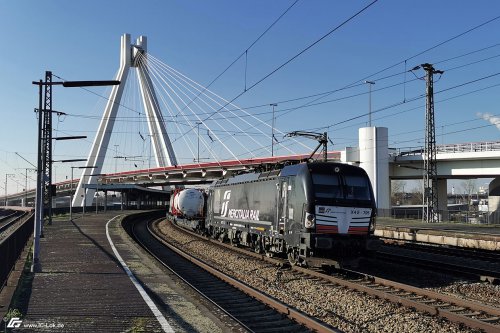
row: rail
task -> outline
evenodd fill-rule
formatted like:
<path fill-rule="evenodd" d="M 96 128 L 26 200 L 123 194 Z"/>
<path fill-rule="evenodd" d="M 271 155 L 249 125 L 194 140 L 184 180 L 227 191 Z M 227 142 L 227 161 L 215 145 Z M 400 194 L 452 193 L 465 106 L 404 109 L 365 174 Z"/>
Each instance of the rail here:
<path fill-rule="evenodd" d="M 284 303 L 279 300 L 253 288 L 244 282 L 230 276 L 207 263 L 201 260 L 196 258 L 175 245 L 168 242 L 160 236 L 157 230 L 152 230 L 148 227 L 152 236 L 160 242 L 179 255 L 230 285 L 242 291 L 246 294 L 264 304 L 274 309 L 282 315 L 312 331 L 319 333 L 340 332 L 335 328 L 330 326 Z M 190 234 L 210 242 L 230 249 L 248 255 L 249 252 L 220 242 L 215 240 L 204 237 L 186 230 L 182 228 L 182 231 Z M 257 258 L 262 259 L 262 255 L 250 252 L 250 256 Z M 153 223 L 153 229 L 156 229 L 157 223 Z M 282 329 L 281 331 L 287 331 Z M 275 260 L 274 262 L 279 262 Z"/>
<path fill-rule="evenodd" d="M 34 214 L 32 213 L 26 216 L 24 222 L 16 227 L 14 225 L 15 230 L 8 236 L 0 241 L 0 291 L 6 283 L 10 273 L 27 242 L 33 232 L 34 224 L 33 226 L 34 217 L 33 219 Z"/>
<path fill-rule="evenodd" d="M 486 142 L 458 143 L 459 144 L 444 144 L 436 146 L 436 154 L 453 153 L 478 152 L 500 151 L 500 141 L 488 141 Z M 395 156 L 407 156 L 422 155 L 424 151 L 424 146 L 419 146 L 417 147 L 407 147 L 397 148 L 392 155 Z"/>

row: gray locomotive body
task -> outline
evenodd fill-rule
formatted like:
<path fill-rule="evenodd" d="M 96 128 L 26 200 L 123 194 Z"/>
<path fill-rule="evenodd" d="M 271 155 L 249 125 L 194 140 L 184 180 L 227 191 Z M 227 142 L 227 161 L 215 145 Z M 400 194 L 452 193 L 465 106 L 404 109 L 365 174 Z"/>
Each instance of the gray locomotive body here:
<path fill-rule="evenodd" d="M 294 262 L 300 262 L 312 257 L 337 258 L 355 254 L 365 247 L 368 238 L 374 229 L 376 210 L 374 197 L 369 178 L 364 170 L 358 167 L 340 163 L 312 162 L 285 166 L 281 169 L 258 173 L 247 173 L 216 181 L 209 188 L 206 217 L 204 223 L 204 230 L 213 237 L 254 248 L 257 252 L 286 255 Z"/>

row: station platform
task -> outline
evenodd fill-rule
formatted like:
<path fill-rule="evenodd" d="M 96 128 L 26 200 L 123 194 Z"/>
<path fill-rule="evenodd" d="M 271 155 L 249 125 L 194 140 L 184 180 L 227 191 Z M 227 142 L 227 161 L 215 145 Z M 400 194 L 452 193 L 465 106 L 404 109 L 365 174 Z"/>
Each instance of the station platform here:
<path fill-rule="evenodd" d="M 494 224 L 487 225 L 483 224 L 447 223 L 435 223 L 431 224 L 416 220 L 407 220 L 384 218 L 378 218 L 375 233 L 376 236 L 401 240 L 461 247 L 473 249 L 500 251 L 500 225 Z"/>
<path fill-rule="evenodd" d="M 41 240 L 40 265 L 42 271 L 34 273 L 27 295 L 26 309 L 22 309 L 22 323 L 14 332 L 188 332 L 195 331 L 218 332 L 228 331 L 226 323 L 221 322 L 213 312 L 207 309 L 202 301 L 196 299 L 195 293 L 180 285 L 169 271 L 161 267 L 139 246 L 132 241 L 121 226 L 121 218 L 133 212 L 110 212 L 83 216 L 77 215 L 72 222 L 67 219 L 54 219 L 53 224 L 44 228 L 44 236 Z M 139 285 L 143 286 L 143 291 L 139 290 L 127 270 L 123 268 L 123 262 L 128 266 Z M 155 312 L 150 303 L 155 303 L 159 312 Z M 150 302 L 143 296 L 145 292 L 150 298 Z M 115 254 L 115 249 L 119 254 L 119 258 Z M 107 230 L 106 226 L 111 219 Z"/>

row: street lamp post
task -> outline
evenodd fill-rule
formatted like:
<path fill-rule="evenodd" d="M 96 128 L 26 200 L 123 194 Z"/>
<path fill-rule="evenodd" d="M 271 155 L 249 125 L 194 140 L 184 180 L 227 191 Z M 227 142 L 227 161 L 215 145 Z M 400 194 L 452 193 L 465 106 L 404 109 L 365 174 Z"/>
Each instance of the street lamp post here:
<path fill-rule="evenodd" d="M 272 127 L 271 144 L 272 142 L 271 148 L 272 158 L 274 155 L 274 136 L 275 118 L 275 107 L 279 104 L 275 103 L 273 103 L 269 105 L 272 106 Z"/>
<path fill-rule="evenodd" d="M 115 175 L 117 172 L 117 160 L 118 152 L 117 150 L 119 146 L 120 145 L 116 144 L 114 145 L 115 149 Z"/>
<path fill-rule="evenodd" d="M 96 190 L 95 194 L 96 210 L 96 216 L 98 213 L 98 200 L 99 196 L 98 191 L 98 181 L 96 178 Z"/>
<path fill-rule="evenodd" d="M 70 221 L 72 221 L 72 208 L 73 194 L 74 196 L 73 189 L 73 185 L 74 171 L 72 171 L 76 168 L 77 169 L 87 169 L 96 168 L 96 166 L 87 166 L 89 167 L 84 166 L 80 166 L 74 167 L 76 166 L 71 166 L 71 177 L 70 196 Z M 83 160 L 81 161 L 85 161 L 87 160 Z"/>
<path fill-rule="evenodd" d="M 86 186 L 88 186 L 89 185 L 82 185 L 84 186 L 84 190 L 83 209 L 83 215 L 85 214 L 86 200 L 87 193 Z M 84 182 L 83 183 L 85 184 L 85 177 L 101 176 L 104 174 L 99 173 L 97 174 L 83 175 L 84 179 L 83 177 Z M 98 188 L 97 184 L 97 180 L 96 182 L 96 195 L 97 193 Z M 97 196 L 96 198 L 96 215 L 97 213 Z M 87 167 L 90 168 L 97 168 L 97 166 L 90 166 L 92 167 Z M 91 208 L 92 206 L 92 202 L 90 206 Z M 85 168 L 84 166 L 83 168 Z"/>
<path fill-rule="evenodd" d="M 32 168 L 16 168 L 16 170 L 25 170 L 25 175 L 24 194 L 24 203 L 23 207 L 28 207 L 27 203 L 28 201 L 28 193 L 27 195 L 28 189 L 28 171 L 32 171 L 36 172 L 36 169 Z"/>
<path fill-rule="evenodd" d="M 199 132 L 200 126 L 202 123 L 200 122 L 196 122 L 197 128 L 197 163 L 200 163 L 199 150 L 200 152 L 200 136 Z"/>
<path fill-rule="evenodd" d="M 16 175 L 14 174 L 7 174 L 9 173 L 5 174 L 5 205 L 4 205 L 6 208 L 7 204 L 7 183 L 8 177 L 12 177 Z"/>
<path fill-rule="evenodd" d="M 40 248 L 40 237 L 42 228 L 43 210 L 43 184 L 51 185 L 51 175 L 52 151 L 51 147 L 52 135 L 52 126 L 51 122 L 53 110 L 52 109 L 52 86 L 57 85 L 61 85 L 65 87 L 104 86 L 113 85 L 119 85 L 121 81 L 72 81 L 52 82 L 52 72 L 46 71 L 45 80 L 33 81 L 33 85 L 38 85 L 39 89 L 39 108 L 38 131 L 37 170 L 36 203 L 35 212 L 34 235 L 33 258 L 32 272 L 36 272 L 40 270 L 39 260 Z M 45 109 L 43 106 L 43 86 L 46 89 L 45 94 Z M 50 203 L 50 187 L 47 194 Z"/>
<path fill-rule="evenodd" d="M 375 83 L 374 81 L 369 81 L 365 80 L 364 83 L 369 85 L 369 127 L 373 126 L 372 125 L 371 112 L 372 114 L 372 104 L 371 99 L 372 85 L 376 84 Z"/>
<path fill-rule="evenodd" d="M 151 170 L 151 161 L 152 145 L 152 139 L 153 135 L 152 134 L 148 134 L 150 143 L 149 145 L 149 149 L 148 164 L 148 172 L 149 170 L 150 168 Z"/>

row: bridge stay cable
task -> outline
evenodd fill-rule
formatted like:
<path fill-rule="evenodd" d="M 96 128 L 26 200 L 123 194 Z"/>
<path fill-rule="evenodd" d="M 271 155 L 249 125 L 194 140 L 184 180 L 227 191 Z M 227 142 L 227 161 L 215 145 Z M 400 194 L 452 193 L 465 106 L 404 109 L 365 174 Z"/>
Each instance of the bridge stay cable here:
<path fill-rule="evenodd" d="M 236 128 L 235 133 L 240 132 L 253 142 L 258 145 L 263 145 L 260 143 L 247 131 L 242 128 L 228 117 L 222 117 L 221 120 L 227 121 L 230 125 Z M 174 80 L 180 84 L 185 89 L 190 90 L 188 91 L 193 94 L 196 93 L 186 86 L 186 84 L 196 91 L 201 92 L 202 90 L 198 88 L 188 81 L 181 77 L 180 77 L 174 71 L 174 75 L 169 76 Z M 235 118 L 236 118 L 256 129 L 261 135 L 267 135 L 261 129 L 251 124 L 245 119 L 239 116 L 234 113 L 231 114 L 235 114 Z M 196 123 L 201 123 L 208 129 L 207 123 L 202 121 L 201 117 L 196 113 L 194 113 L 191 107 L 187 106 L 187 107 L 195 117 Z M 212 102 L 218 105 L 222 105 L 222 103 L 217 101 L 212 97 L 208 95 L 203 92 L 207 99 Z M 215 111 L 215 107 L 211 106 L 207 100 L 201 98 L 201 100 L 205 106 Z M 229 134 L 229 131 L 224 129 L 222 125 L 217 122 L 223 133 Z M 238 144 L 242 147 L 246 149 L 245 145 L 240 141 L 236 140 Z M 252 157 L 256 157 L 251 150 L 247 150 Z M 194 104 L 201 109 L 204 109 L 194 100 Z M 178 87 L 177 83 L 173 82 L 169 79 L 176 87 Z M 189 98 L 189 96 L 184 92 L 185 96 Z M 212 129 L 212 132 L 215 133 L 217 132 Z"/>
<path fill-rule="evenodd" d="M 246 132 L 251 129 L 255 129 L 265 136 L 265 135 L 269 135 L 263 131 L 257 128 L 255 124 L 252 124 L 245 120 L 246 117 L 250 118 L 254 120 L 259 124 L 265 127 L 270 130 L 271 126 L 265 121 L 248 112 L 244 109 L 240 107 L 209 90 L 204 90 L 214 96 L 214 99 L 218 99 L 222 102 L 217 102 L 218 108 L 217 110 L 213 109 L 216 112 L 220 113 L 222 118 L 224 117 L 223 112 L 219 112 L 224 110 L 227 112 L 231 113 L 232 116 L 238 118 L 250 126 L 242 131 Z M 203 91 L 204 87 L 171 67 L 165 64 L 160 62 L 165 68 L 173 73 L 177 76 L 182 78 L 182 80 L 190 84 L 194 89 Z M 294 142 L 306 149 L 310 150 L 310 147 L 295 139 L 294 138 Z M 274 129 L 283 136 L 286 134 L 278 129 Z M 244 115 L 239 115 L 234 111 L 241 111 Z M 296 151 L 290 151 L 291 153 L 296 154 Z M 210 120 L 216 120 L 218 119 L 210 118 Z M 227 108 L 231 107 L 235 109 Z"/>
<path fill-rule="evenodd" d="M 200 99 L 204 105 L 213 110 L 217 107 L 223 106 L 227 101 L 220 96 L 211 91 L 206 89 L 198 83 L 158 60 L 156 60 L 158 66 L 167 71 L 166 75 L 170 76 L 169 82 L 175 81 L 176 88 L 180 85 L 185 89 L 189 90 L 191 94 L 202 91 L 206 98 Z M 229 119 L 230 117 L 222 115 L 218 120 L 225 120 L 229 126 L 236 128 L 236 132 L 239 132 L 246 136 L 255 143 L 258 141 L 251 135 L 247 134 L 249 129 L 253 129 L 260 133 L 263 137 L 267 137 L 268 134 L 261 129 L 262 126 L 270 129 L 270 125 L 266 122 L 240 108 L 233 104 L 230 105 L 236 108 L 233 110 L 229 110 L 232 118 L 236 118 L 243 123 L 247 124 L 249 127 L 245 129 Z M 199 113 L 196 113 L 195 117 L 191 123 L 190 129 L 197 128 L 192 122 L 200 122 L 208 127 L 208 120 L 206 121 L 199 117 Z M 235 136 L 230 134 L 230 130 L 221 130 L 227 134 L 225 138 Z M 299 142 L 301 141 L 296 141 L 298 144 L 306 149 L 310 149 L 310 147 Z M 286 147 L 283 147 L 292 154 L 296 154 L 296 152 Z M 255 123 L 251 123 L 244 117 L 248 117 L 256 121 Z M 203 110 L 202 106 L 196 102 L 191 103 Z M 235 110 L 240 110 L 244 114 L 243 116 L 236 113 Z M 216 134 L 216 131 L 212 128 L 210 132 Z M 267 147 L 267 143 L 259 143 L 265 147 Z M 183 94 L 187 95 L 189 94 L 183 91 Z M 214 119 L 210 119 L 210 122 L 214 122 Z M 280 131 L 283 135 L 286 133 Z M 188 109 L 193 110 L 189 106 Z"/>
<path fill-rule="evenodd" d="M 173 103 L 176 110 L 180 110 L 180 107 L 172 95 L 166 88 L 170 88 L 171 91 L 175 93 L 175 91 L 169 87 L 167 81 L 162 84 L 158 85 L 160 90 L 163 90 L 168 97 L 171 102 Z M 202 142 L 211 153 L 212 155 L 219 164 L 222 159 L 214 152 L 212 148 L 210 148 L 205 139 L 201 139 Z M 191 146 L 194 146 L 190 138 L 190 143 L 187 142 L 188 136 L 182 136 L 182 138 L 185 142 L 191 152 L 192 156 L 196 156 Z M 186 122 L 190 128 L 193 126 L 191 121 L 187 117 L 184 113 L 179 113 L 176 115 L 180 115 Z M 173 111 L 168 105 L 167 101 L 164 98 L 163 100 L 165 104 L 169 110 L 170 114 L 173 115 Z M 181 129 L 178 125 L 178 121 L 171 121 L 175 123 L 180 133 L 182 133 Z"/>
<path fill-rule="evenodd" d="M 176 90 L 185 95 L 186 93 L 179 89 L 178 86 L 173 86 L 172 83 L 167 82 L 168 78 L 162 78 L 161 79 L 164 85 L 173 93 L 180 103 L 187 104 L 184 100 L 179 94 Z M 174 103 L 175 107 L 188 123 L 192 127 L 196 127 L 194 123 L 187 116 L 182 110 L 171 94 L 164 88 L 165 93 L 167 93 L 171 101 Z M 231 149 L 221 140 L 217 137 L 221 144 L 230 154 L 234 159 L 238 160 L 238 159 Z M 201 118 L 194 112 L 190 106 L 186 108 L 196 117 L 198 122 L 201 122 Z M 216 136 L 216 134 L 210 130 L 207 125 L 202 122 L 203 125 Z M 244 145 L 239 144 L 244 148 Z M 219 126 L 223 129 L 225 127 Z M 194 104 L 197 105 L 197 103 Z"/>

